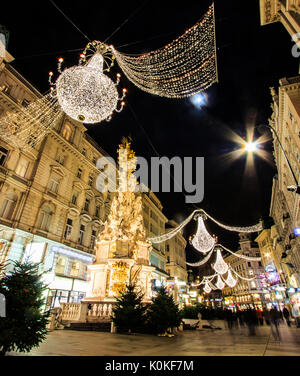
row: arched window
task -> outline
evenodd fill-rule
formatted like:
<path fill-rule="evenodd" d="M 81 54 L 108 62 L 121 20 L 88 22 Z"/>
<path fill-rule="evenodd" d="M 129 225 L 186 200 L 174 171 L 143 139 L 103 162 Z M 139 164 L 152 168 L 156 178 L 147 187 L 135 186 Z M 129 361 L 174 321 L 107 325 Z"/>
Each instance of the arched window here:
<path fill-rule="evenodd" d="M 45 205 L 41 210 L 38 226 L 41 230 L 45 231 L 49 231 L 50 227 L 50 225 L 53 213 L 51 209 L 48 205 Z"/>
<path fill-rule="evenodd" d="M 11 219 L 17 202 L 17 195 L 13 193 L 8 193 L 5 198 L 2 204 L 0 213 L 0 217 L 2 217 L 6 219 Z"/>
<path fill-rule="evenodd" d="M 68 141 L 70 141 L 72 133 L 72 129 L 70 125 L 66 123 L 63 128 L 62 132 L 62 136 Z"/>

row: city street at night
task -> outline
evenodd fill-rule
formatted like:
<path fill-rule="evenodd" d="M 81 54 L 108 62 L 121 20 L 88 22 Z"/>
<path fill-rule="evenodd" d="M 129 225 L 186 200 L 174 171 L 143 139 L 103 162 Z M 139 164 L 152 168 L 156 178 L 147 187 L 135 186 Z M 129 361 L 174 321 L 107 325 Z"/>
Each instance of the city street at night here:
<path fill-rule="evenodd" d="M 16 2 L 12 0 L 0 8 L 0 359 L 12 364 L 41 361 L 43 369 L 55 370 L 55 362 L 67 358 L 66 373 L 73 374 L 68 365 L 83 365 L 86 372 L 97 372 L 84 359 L 93 357 L 109 376 L 121 371 L 137 374 L 139 358 L 156 357 L 170 359 L 149 371 L 175 371 L 200 375 L 206 358 L 219 373 L 227 368 L 232 373 L 258 372 L 260 366 L 251 357 L 270 363 L 276 368 L 296 372 L 290 363 L 300 355 L 300 0 L 187 0 L 178 3 L 171 0 L 91 1 L 57 0 Z M 188 358 L 183 369 L 175 369 L 177 358 Z M 240 369 L 229 358 L 247 358 Z M 114 358 L 132 359 L 126 363 L 115 363 Z M 227 357 L 226 362 L 213 361 L 213 357 Z M 139 373 L 146 371 L 146 365 L 140 364 Z M 43 364 L 44 357 L 52 357 L 48 363 Z M 103 363 L 109 356 L 113 362 Z"/>
<path fill-rule="evenodd" d="M 22 355 L 35 356 L 127 356 L 128 360 L 132 356 L 164 356 L 168 357 L 187 356 L 299 356 L 300 350 L 300 330 L 295 328 L 289 328 L 285 325 L 280 326 L 281 341 L 277 341 L 272 337 L 270 327 L 266 325 L 258 328 L 254 336 L 249 336 L 247 328 L 233 330 L 231 333 L 228 329 L 217 330 L 211 331 L 207 329 L 197 330 L 190 330 L 178 333 L 173 338 L 165 337 L 154 337 L 149 335 L 135 334 L 130 336 L 126 335 L 95 332 L 63 331 L 55 331 L 50 333 L 47 338 L 38 349 L 34 349 L 28 354 Z M 11 353 L 7 355 L 20 355 L 17 353 Z"/>

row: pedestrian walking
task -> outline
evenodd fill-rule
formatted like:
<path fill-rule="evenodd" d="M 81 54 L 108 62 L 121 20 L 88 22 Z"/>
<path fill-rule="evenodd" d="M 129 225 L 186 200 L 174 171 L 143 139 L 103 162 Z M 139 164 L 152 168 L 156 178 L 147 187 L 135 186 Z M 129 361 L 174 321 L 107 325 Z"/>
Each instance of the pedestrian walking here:
<path fill-rule="evenodd" d="M 263 316 L 265 321 L 267 325 L 270 325 L 270 314 L 268 309 L 264 308 L 263 312 Z"/>
<path fill-rule="evenodd" d="M 245 312 L 245 320 L 248 327 L 248 331 L 250 336 L 255 335 L 255 331 L 256 321 L 257 319 L 255 310 L 248 308 Z"/>
<path fill-rule="evenodd" d="M 276 340 L 280 341 L 279 323 L 281 315 L 275 306 L 273 306 L 273 307 L 270 311 L 270 317 L 271 331 L 274 338 Z"/>
<path fill-rule="evenodd" d="M 260 325 L 262 326 L 264 321 L 263 314 L 262 310 L 258 309 L 257 310 L 257 315 L 259 323 L 259 325 Z"/>
<path fill-rule="evenodd" d="M 285 307 L 284 306 L 283 312 L 282 312 L 287 324 L 290 328 L 291 325 L 290 316 L 289 310 Z"/>

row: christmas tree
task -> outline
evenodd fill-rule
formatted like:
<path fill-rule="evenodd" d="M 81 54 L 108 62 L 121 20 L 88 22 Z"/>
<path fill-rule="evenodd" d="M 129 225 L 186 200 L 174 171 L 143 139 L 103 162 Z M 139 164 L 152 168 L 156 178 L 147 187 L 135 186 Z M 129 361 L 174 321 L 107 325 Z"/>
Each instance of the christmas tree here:
<path fill-rule="evenodd" d="M 164 287 L 161 287 L 158 292 L 157 296 L 152 299 L 152 303 L 149 307 L 147 312 L 148 324 L 150 328 L 151 332 L 160 335 L 167 335 L 171 336 L 171 333 L 167 334 L 167 329 L 172 329 L 179 326 L 181 322 L 182 317 L 178 307 L 175 303 L 171 295 L 169 295 Z"/>
<path fill-rule="evenodd" d="M 47 331 L 46 326 L 48 323 L 49 312 L 43 312 L 44 299 L 42 295 L 46 288 L 41 279 L 41 273 L 39 273 L 39 264 L 35 264 L 27 262 L 23 263 L 15 262 L 13 270 L 11 274 L 2 275 L 0 279 L 0 294 L 5 295 L 6 305 L 6 317 L 0 317 L 0 355 L 5 355 L 6 352 L 11 351 L 28 352 L 34 347 L 38 347 L 41 342 L 46 338 Z"/>
<path fill-rule="evenodd" d="M 135 285 L 131 284 L 126 285 L 126 289 L 117 300 L 115 307 L 113 308 L 113 312 L 112 319 L 117 327 L 118 331 L 122 332 L 126 332 L 129 334 L 133 332 L 138 332 L 142 330 L 145 324 L 145 313 L 147 306 L 142 303 L 143 298 L 143 294 L 137 291 Z"/>

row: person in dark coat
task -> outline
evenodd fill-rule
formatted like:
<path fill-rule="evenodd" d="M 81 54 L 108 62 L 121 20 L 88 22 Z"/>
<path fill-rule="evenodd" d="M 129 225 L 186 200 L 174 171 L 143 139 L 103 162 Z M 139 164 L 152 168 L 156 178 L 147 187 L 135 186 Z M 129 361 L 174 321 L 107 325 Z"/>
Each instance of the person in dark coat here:
<path fill-rule="evenodd" d="M 286 321 L 288 326 L 291 326 L 290 315 L 289 311 L 285 306 L 282 312 L 284 317 Z"/>
<path fill-rule="evenodd" d="M 273 307 L 270 311 L 270 317 L 271 329 L 274 339 L 280 341 L 279 322 L 281 318 L 281 316 L 279 312 L 275 306 L 273 306 Z"/>

